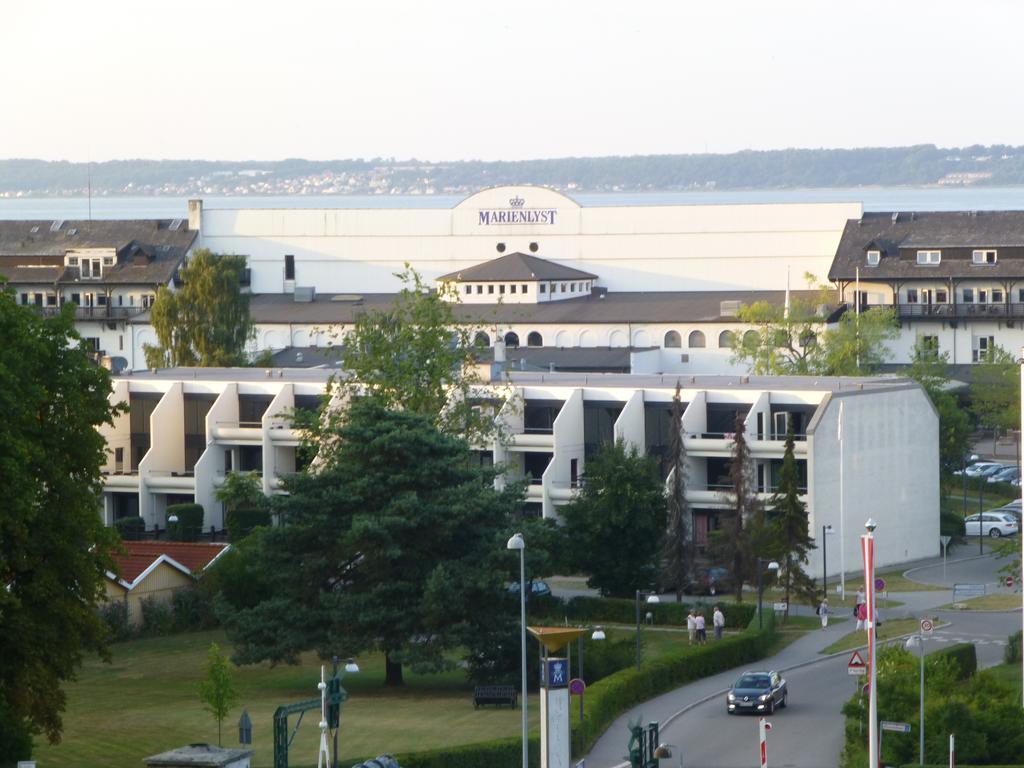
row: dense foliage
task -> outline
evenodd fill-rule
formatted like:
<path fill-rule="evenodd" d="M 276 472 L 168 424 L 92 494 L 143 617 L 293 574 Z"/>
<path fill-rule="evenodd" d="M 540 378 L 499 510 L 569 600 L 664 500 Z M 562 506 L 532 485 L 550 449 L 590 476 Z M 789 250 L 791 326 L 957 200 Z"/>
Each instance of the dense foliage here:
<path fill-rule="evenodd" d="M 666 525 L 666 498 L 656 462 L 619 442 L 602 447 L 585 465 L 583 491 L 561 510 L 572 563 L 577 570 L 590 574 L 587 584 L 605 595 L 631 595 L 637 590 L 651 588 L 657 575 L 657 559 Z"/>
<path fill-rule="evenodd" d="M 948 353 L 940 353 L 919 341 L 914 346 L 909 376 L 922 385 L 939 414 L 939 455 L 941 468 L 948 473 L 962 468 L 963 457 L 969 452 L 971 436 L 971 426 L 966 410 L 961 407 L 956 395 L 948 391 Z"/>
<path fill-rule="evenodd" d="M 106 444 L 96 427 L 111 422 L 114 409 L 109 403 L 110 381 L 108 372 L 90 362 L 75 331 L 71 305 L 56 318 L 43 319 L 34 310 L 16 305 L 12 292 L 0 289 L 0 418 L 0 481 L 5 493 L 0 509 L 0 661 L 0 743 L 18 742 L 17 732 L 44 732 L 53 743 L 60 739 L 65 698 L 61 683 L 73 679 L 85 653 L 106 651 L 106 631 L 96 609 L 104 593 L 105 572 L 113 568 L 109 554 L 117 539 L 113 531 L 104 527 L 98 509 Z"/>
<path fill-rule="evenodd" d="M 755 489 L 753 463 L 746 438 L 744 416 L 738 414 L 734 426 L 732 457 L 728 467 L 730 505 L 719 513 L 720 527 L 709 534 L 710 549 L 715 558 L 727 568 L 732 579 L 737 602 L 743 598 L 743 585 L 757 580 L 757 558 L 771 542 L 766 524 L 764 508 L 757 498 Z"/>
<path fill-rule="evenodd" d="M 669 473 L 667 481 L 667 504 L 668 522 L 661 553 L 660 581 L 663 588 L 675 590 L 677 603 L 682 600 L 682 591 L 688 582 L 695 558 L 695 545 L 691 511 L 686 496 L 686 457 L 682 429 L 683 406 L 681 399 L 681 386 L 677 383 L 672 403 L 670 440 L 668 453 Z"/>
<path fill-rule="evenodd" d="M 808 560 L 808 553 L 815 545 L 809 531 L 809 520 L 806 506 L 800 497 L 801 492 L 799 475 L 795 455 L 795 438 L 791 420 L 787 432 L 778 488 L 769 502 L 769 524 L 773 547 L 777 551 L 781 568 L 778 579 L 784 591 L 787 618 L 791 596 L 797 595 L 809 602 L 813 602 L 815 593 L 815 581 L 803 570 Z"/>

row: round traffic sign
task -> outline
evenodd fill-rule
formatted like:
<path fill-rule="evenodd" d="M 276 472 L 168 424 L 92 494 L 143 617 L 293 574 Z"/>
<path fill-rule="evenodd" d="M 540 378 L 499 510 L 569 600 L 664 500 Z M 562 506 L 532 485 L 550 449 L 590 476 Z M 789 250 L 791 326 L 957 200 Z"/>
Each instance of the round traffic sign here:
<path fill-rule="evenodd" d="M 922 619 L 920 622 L 920 628 L 922 632 L 927 633 L 931 633 L 933 629 L 933 622 L 929 619 Z"/>
<path fill-rule="evenodd" d="M 1006 579 L 1005 584 L 1006 582 L 1006 587 L 1011 588 L 1014 586 L 1014 580 L 1012 576 L 1007 576 Z"/>
<path fill-rule="evenodd" d="M 571 695 L 582 695 L 585 689 L 585 682 L 581 679 L 575 678 L 569 681 L 569 691 Z"/>
<path fill-rule="evenodd" d="M 875 587 L 876 591 L 884 591 L 886 587 L 886 581 L 880 577 L 875 579 Z"/>

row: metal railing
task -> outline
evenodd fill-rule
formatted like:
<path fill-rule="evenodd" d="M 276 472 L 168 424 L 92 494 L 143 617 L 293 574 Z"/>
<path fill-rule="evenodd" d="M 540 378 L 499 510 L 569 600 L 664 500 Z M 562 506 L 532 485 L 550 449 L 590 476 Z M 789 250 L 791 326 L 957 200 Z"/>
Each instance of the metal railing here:
<path fill-rule="evenodd" d="M 898 318 L 903 319 L 954 319 L 994 317 L 1024 318 L 1024 303 L 1016 302 L 1000 302 L 995 303 L 901 303 L 890 305 L 895 311 Z"/>

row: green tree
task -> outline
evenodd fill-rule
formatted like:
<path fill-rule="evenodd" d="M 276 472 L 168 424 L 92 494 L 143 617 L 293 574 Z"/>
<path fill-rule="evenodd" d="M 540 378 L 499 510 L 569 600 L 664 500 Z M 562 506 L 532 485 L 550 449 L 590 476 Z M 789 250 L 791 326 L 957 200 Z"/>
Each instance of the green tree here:
<path fill-rule="evenodd" d="M 380 649 L 386 656 L 386 684 L 402 685 L 405 663 L 420 671 L 437 671 L 452 667 L 451 651 L 480 646 L 477 639 L 497 625 L 511 628 L 515 615 L 512 597 L 504 587 L 518 569 L 504 547 L 522 500 L 522 488 L 513 485 L 500 492 L 493 489 L 493 472 L 472 465 L 466 441 L 439 432 L 426 417 L 414 413 L 389 411 L 373 400 L 354 401 L 345 422 L 328 427 L 338 437 L 318 472 L 297 474 L 286 481 L 287 495 L 276 499 L 275 511 L 283 525 L 259 529 L 243 543 L 241 555 L 229 564 L 221 611 L 239 663 L 295 662 L 301 652 L 312 648 L 325 657 Z M 237 588 L 237 578 L 249 578 L 254 595 Z"/>
<path fill-rule="evenodd" d="M 249 311 L 249 295 L 241 291 L 241 282 L 246 265 L 245 256 L 214 254 L 205 248 L 193 252 L 188 262 L 180 271 L 183 287 L 175 292 L 163 286 L 158 290 L 151 314 L 153 326 L 158 338 L 158 346 L 145 345 L 146 364 L 151 367 L 178 366 L 224 366 L 241 364 L 245 358 L 245 346 L 252 337 L 253 326 Z"/>
<path fill-rule="evenodd" d="M 972 410 L 981 425 L 999 431 L 1019 430 L 1021 425 L 1020 396 L 1020 367 L 1013 357 L 1005 350 L 997 345 L 990 349 L 981 362 L 972 367 Z"/>
<path fill-rule="evenodd" d="M 255 526 L 269 525 L 271 521 L 270 510 L 270 501 L 263 493 L 259 477 L 255 473 L 243 472 L 229 472 L 225 478 L 223 485 L 215 491 L 215 498 L 225 506 L 227 527 L 233 541 L 248 535 Z"/>
<path fill-rule="evenodd" d="M 388 409 L 402 409 L 427 417 L 444 433 L 463 436 L 471 443 L 493 434 L 495 409 L 475 396 L 472 388 L 482 382 L 476 367 L 477 350 L 472 342 L 475 329 L 457 322 L 454 313 L 458 295 L 429 290 L 418 273 L 407 265 L 398 276 L 405 284 L 390 309 L 363 313 L 344 337 L 340 363 L 348 376 L 335 384 L 352 397 L 367 397 Z M 332 416 L 344 418 L 343 412 L 332 412 Z"/>
<path fill-rule="evenodd" d="M 720 512 L 721 527 L 711 533 L 711 548 L 717 559 L 728 567 L 734 582 L 737 602 L 742 600 L 743 584 L 757 579 L 756 558 L 760 551 L 755 544 L 762 544 L 768 539 L 764 518 L 764 510 L 757 498 L 754 486 L 753 463 L 745 434 L 744 415 L 738 415 L 735 421 L 732 457 L 728 467 L 731 501 L 729 508 Z"/>
<path fill-rule="evenodd" d="M 681 399 L 681 388 L 678 382 L 672 403 L 669 454 L 668 498 L 667 502 L 668 524 L 661 556 L 661 579 L 663 586 L 675 589 L 677 602 L 681 602 L 683 590 L 687 584 L 694 557 L 694 543 L 690 508 L 686 498 L 686 474 L 685 451 L 682 430 L 683 405 Z"/>
<path fill-rule="evenodd" d="M 963 458 L 970 448 L 971 428 L 967 414 L 960 405 L 956 396 L 946 388 L 949 384 L 948 369 L 948 354 L 939 352 L 931 345 L 919 338 L 913 350 L 909 376 L 922 385 L 935 407 L 939 417 L 939 454 L 941 467 L 947 473 L 961 468 Z"/>
<path fill-rule="evenodd" d="M 769 502 L 770 514 L 770 524 L 779 554 L 781 569 L 778 577 L 783 587 L 787 606 L 785 615 L 788 619 L 790 595 L 798 595 L 809 602 L 813 602 L 815 595 L 815 583 L 802 567 L 808 562 L 807 552 L 815 547 L 809 532 L 809 521 L 806 506 L 800 498 L 801 493 L 799 472 L 795 456 L 795 440 L 792 421 L 788 425 L 783 459 L 777 489 Z"/>
<path fill-rule="evenodd" d="M 222 741 L 222 723 L 239 699 L 233 681 L 233 675 L 230 660 L 221 651 L 218 644 L 214 643 L 209 646 L 206 670 L 206 679 L 199 683 L 198 692 L 205 709 L 212 714 L 217 722 L 218 732 L 218 747 Z"/>
<path fill-rule="evenodd" d="M 737 318 L 753 328 L 747 331 L 737 330 L 733 337 L 733 362 L 747 364 L 753 375 L 863 375 L 874 371 L 886 360 L 886 342 L 895 338 L 898 334 L 894 311 L 886 308 L 873 308 L 859 314 L 849 311 L 844 312 L 834 324 L 826 325 L 827 315 L 819 309 L 828 301 L 826 293 L 820 300 L 792 299 L 790 310 L 761 301 L 740 308 Z"/>
<path fill-rule="evenodd" d="M 666 523 L 666 499 L 657 464 L 652 458 L 639 455 L 635 448 L 626 449 L 625 444 L 621 441 L 603 447 L 585 464 L 583 492 L 561 509 L 566 535 L 571 547 L 571 556 L 576 567 L 590 574 L 587 584 L 605 595 L 632 595 L 636 590 L 650 588 L 657 574 L 657 562 Z"/>
<path fill-rule="evenodd" d="M 5 720 L 3 742 L 17 741 L 10 730 L 42 732 L 55 744 L 60 738 L 65 697 L 61 684 L 73 678 L 85 653 L 106 653 L 106 629 L 96 611 L 104 596 L 105 571 L 114 569 L 109 554 L 117 539 L 113 531 L 103 526 L 98 510 L 102 486 L 101 469 L 106 460 L 105 441 L 96 428 L 122 409 L 108 404 L 111 386 L 108 372 L 90 362 L 75 331 L 71 305 L 53 319 L 44 319 L 30 309 L 16 305 L 13 292 L 0 289 L 0 412 L 0 483 L 5 490 L 0 510 L 0 714 Z"/>

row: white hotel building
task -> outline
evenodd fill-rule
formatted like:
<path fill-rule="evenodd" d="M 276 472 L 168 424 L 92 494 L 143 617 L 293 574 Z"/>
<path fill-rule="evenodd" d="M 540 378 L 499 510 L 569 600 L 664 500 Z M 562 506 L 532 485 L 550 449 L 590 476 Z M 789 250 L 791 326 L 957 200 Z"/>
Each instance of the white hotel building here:
<path fill-rule="evenodd" d="M 938 548 L 938 423 L 928 397 L 918 385 L 901 379 L 838 379 L 542 373 L 514 373 L 493 385 L 492 395 L 504 403 L 496 415 L 510 437 L 479 452 L 482 462 L 503 465 L 509 480 L 527 480 L 527 511 L 551 517 L 576 493 L 589 457 L 603 444 L 620 439 L 647 455 L 666 456 L 671 426 L 671 402 L 677 381 L 682 385 L 684 443 L 687 451 L 687 488 L 698 544 L 703 543 L 729 499 L 727 470 L 736 418 L 743 418 L 752 453 L 754 477 L 760 498 L 767 501 L 777 483 L 787 425 L 791 423 L 798 438 L 796 456 L 805 488 L 812 534 L 829 524 L 841 535 L 830 538 L 828 562 L 835 573 L 843 562 L 852 570 L 858 561 L 857 540 L 864 519 L 875 517 L 887 535 L 879 537 L 878 561 L 883 564 L 936 555 Z M 324 368 L 290 369 L 178 369 L 116 377 L 111 402 L 128 402 L 130 410 L 102 429 L 108 443 L 103 515 L 108 524 L 124 516 L 141 515 L 148 527 L 165 527 L 167 505 L 194 501 L 205 507 L 205 526 L 223 529 L 225 515 L 214 494 L 230 470 L 258 472 L 266 494 L 278 493 L 282 478 L 295 471 L 299 436 L 286 418 L 292 408 L 314 408 L 323 396 L 330 371 Z M 811 573 L 820 572 L 819 552 L 812 554 Z M 843 449 L 838 448 L 841 417 Z"/>

